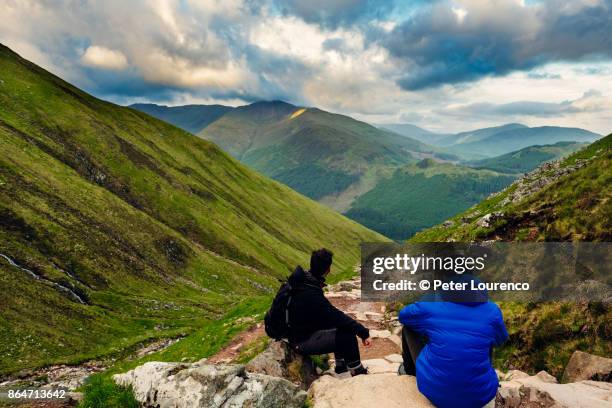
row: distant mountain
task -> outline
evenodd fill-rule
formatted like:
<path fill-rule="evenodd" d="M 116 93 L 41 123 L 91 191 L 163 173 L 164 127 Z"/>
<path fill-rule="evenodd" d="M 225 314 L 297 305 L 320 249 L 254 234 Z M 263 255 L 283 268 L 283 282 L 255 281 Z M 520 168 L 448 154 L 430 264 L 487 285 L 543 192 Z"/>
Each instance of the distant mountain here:
<path fill-rule="evenodd" d="M 494 135 L 504 131 L 527 128 L 527 126 L 516 123 L 512 123 L 504 125 L 473 130 L 450 135 L 438 141 L 440 146 L 448 146 L 466 143 L 477 142 L 488 138 Z"/>
<path fill-rule="evenodd" d="M 458 139 L 448 147 L 448 151 L 467 157 L 474 157 L 479 156 L 490 157 L 504 154 L 530 146 L 552 144 L 563 141 L 572 142 L 593 142 L 602 136 L 584 129 L 547 126 L 530 128 L 522 125 L 512 125 L 509 129 L 507 125 L 499 129 L 492 128 L 486 129 L 483 133 L 479 131 L 456 135 Z"/>
<path fill-rule="evenodd" d="M 174 338 L 215 325 L 231 311 L 234 319 L 264 312 L 281 279 L 299 263 L 307 264 L 312 249 L 324 246 L 334 250 L 334 271 L 350 273 L 359 261 L 359 242 L 380 241 L 386 238 L 244 166 L 211 143 L 143 113 L 94 98 L 0 45 L 0 291 L 0 376 L 45 365 L 69 364 L 134 350 L 139 345 L 158 338 Z M 198 336 L 209 347 L 217 347 L 215 340 Z"/>
<path fill-rule="evenodd" d="M 214 142 L 244 163 L 312 198 L 320 200 L 339 210 L 346 210 L 354 198 L 367 190 L 390 168 L 415 161 L 419 154 L 436 156 L 436 149 L 423 143 L 342 115 L 330 113 L 316 108 L 299 107 L 280 101 L 259 102 L 232 110 L 199 133 L 201 137 Z"/>
<path fill-rule="evenodd" d="M 162 105 L 137 103 L 129 106 L 129 107 L 143 112 L 174 125 L 187 131 L 196 134 L 229 111 L 233 109 L 232 107 L 220 105 L 188 105 L 171 107 Z"/>
<path fill-rule="evenodd" d="M 376 125 L 380 128 L 389 130 L 404 136 L 406 136 L 424 143 L 436 146 L 442 146 L 439 142 L 449 136 L 449 134 L 445 134 L 435 133 L 411 124 L 382 124 L 380 125 Z"/>
<path fill-rule="evenodd" d="M 452 161 L 456 159 L 452 155 L 458 156 L 468 160 L 474 160 L 501 155 L 535 145 L 547 145 L 559 142 L 575 142 L 590 143 L 602 136 L 584 129 L 547 126 L 529 128 L 523 124 L 511 123 L 504 125 L 451 134 L 440 134 L 428 131 L 411 124 L 392 124 L 380 125 L 381 127 L 423 142 L 438 148 L 438 157 L 447 152 Z"/>
<path fill-rule="evenodd" d="M 512 175 L 502 174 L 487 170 L 481 170 L 445 163 L 437 163 L 429 158 L 416 163 L 399 168 L 387 179 L 380 181 L 373 189 L 356 199 L 346 215 L 355 220 L 396 240 L 404 239 L 420 231 L 468 208 L 493 193 L 502 189 L 516 178 Z"/>
<path fill-rule="evenodd" d="M 520 150 L 495 157 L 479 160 L 464 163 L 472 168 L 487 169 L 503 173 L 523 173 L 531 171 L 543 163 L 548 161 L 555 160 L 574 152 L 587 145 L 586 143 L 566 142 L 559 142 L 552 145 L 538 145 L 530 146 Z"/>

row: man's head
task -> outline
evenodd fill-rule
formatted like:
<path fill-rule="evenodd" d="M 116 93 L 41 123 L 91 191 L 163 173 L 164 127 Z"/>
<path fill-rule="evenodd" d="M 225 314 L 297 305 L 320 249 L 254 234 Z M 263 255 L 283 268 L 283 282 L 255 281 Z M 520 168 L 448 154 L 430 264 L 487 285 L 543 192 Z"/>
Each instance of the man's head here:
<path fill-rule="evenodd" d="M 310 262 L 310 273 L 314 276 L 318 278 L 322 278 L 329 273 L 332 262 L 333 253 L 325 248 L 321 248 L 312 252 Z"/>

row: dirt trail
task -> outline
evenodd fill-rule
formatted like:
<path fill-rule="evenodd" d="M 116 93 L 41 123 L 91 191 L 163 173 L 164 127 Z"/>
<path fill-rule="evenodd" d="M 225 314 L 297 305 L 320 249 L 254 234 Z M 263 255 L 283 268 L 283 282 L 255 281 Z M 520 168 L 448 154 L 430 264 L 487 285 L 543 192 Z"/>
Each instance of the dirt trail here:
<path fill-rule="evenodd" d="M 212 356 L 207 361 L 211 363 L 226 363 L 234 361 L 240 356 L 242 350 L 266 335 L 262 323 L 255 324 L 248 329 L 240 333 L 233 338 L 228 345 Z"/>

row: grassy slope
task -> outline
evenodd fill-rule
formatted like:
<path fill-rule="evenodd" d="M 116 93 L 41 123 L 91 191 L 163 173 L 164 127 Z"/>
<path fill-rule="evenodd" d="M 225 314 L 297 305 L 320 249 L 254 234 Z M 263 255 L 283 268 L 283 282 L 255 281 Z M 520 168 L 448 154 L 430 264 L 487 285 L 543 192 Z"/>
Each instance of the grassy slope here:
<path fill-rule="evenodd" d="M 450 164 L 440 164 L 427 159 L 416 164 L 400 168 L 388 179 L 381 181 L 371 190 L 357 199 L 346 214 L 351 218 L 394 239 L 405 239 L 423 229 L 440 222 L 480 201 L 491 193 L 498 191 L 513 181 L 515 177 L 486 170 L 477 170 Z"/>
<path fill-rule="evenodd" d="M 459 241 L 481 240 L 494 238 L 509 241 L 543 240 L 552 241 L 610 241 L 612 204 L 612 134 L 573 154 L 562 161 L 562 166 L 569 166 L 579 159 L 589 159 L 587 166 L 557 180 L 542 190 L 515 204 L 502 205 L 503 199 L 517 187 L 511 186 L 496 196 L 487 199 L 453 218 L 454 224 L 449 229 L 439 225 L 416 235 L 412 240 L 418 242 L 434 242 L 452 239 Z M 600 304 L 547 303 L 543 304 L 501 304 L 510 334 L 510 342 L 496 353 L 496 364 L 503 368 L 517 368 L 534 372 L 543 369 L 559 377 L 573 351 L 577 349 L 604 356 L 612 355 L 612 311 L 610 307 Z M 505 216 L 489 228 L 479 228 L 474 224 L 481 216 L 494 211 L 501 211 Z"/>
<path fill-rule="evenodd" d="M 0 258 L 0 286 L 4 295 L 0 306 L 0 374 L 57 362 L 71 362 L 119 352 L 147 339 L 190 332 L 209 325 L 231 307 L 253 296 L 268 296 L 276 285 L 275 278 L 285 275 L 297 262 L 305 263 L 312 247 L 326 246 L 336 250 L 336 270 L 346 271 L 358 261 L 358 242 L 383 239 L 383 237 L 242 166 L 212 144 L 137 111 L 98 100 L 17 56 L 5 47 L 0 47 L 0 208 L 0 251 L 50 282 L 60 283 L 80 294 L 89 304 L 83 306 L 42 280 L 33 280 L 23 271 Z M 252 310 L 260 311 L 264 302 L 260 300 Z"/>
<path fill-rule="evenodd" d="M 165 121 L 194 134 L 199 132 L 207 126 L 229 111 L 233 109 L 232 107 L 220 105 L 190 105 L 170 107 L 161 105 L 151 104 L 132 104 L 131 108 L 139 110 L 152 116 Z"/>
<path fill-rule="evenodd" d="M 342 115 L 338 115 L 312 108 L 305 109 L 281 102 L 261 102 L 233 110 L 206 128 L 200 135 L 219 144 L 223 148 L 245 163 L 313 198 L 318 199 L 339 193 L 356 184 L 367 173 L 371 174 L 373 168 L 402 165 L 414 161 L 409 151 L 431 152 L 432 148 L 419 142 L 367 124 Z M 327 204 L 333 205 L 333 200 L 327 200 Z"/>
<path fill-rule="evenodd" d="M 544 162 L 555 160 L 572 153 L 584 146 L 584 143 L 563 142 L 559 142 L 551 145 L 538 145 L 530 146 L 520 150 L 502 155 L 490 158 L 468 162 L 467 164 L 471 167 L 482 169 L 487 169 L 504 173 L 525 173 L 534 169 Z"/>

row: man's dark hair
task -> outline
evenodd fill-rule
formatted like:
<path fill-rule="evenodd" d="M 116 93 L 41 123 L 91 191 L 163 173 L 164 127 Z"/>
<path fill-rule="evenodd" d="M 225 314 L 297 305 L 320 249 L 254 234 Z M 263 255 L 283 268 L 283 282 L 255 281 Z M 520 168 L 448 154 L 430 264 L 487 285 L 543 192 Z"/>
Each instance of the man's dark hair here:
<path fill-rule="evenodd" d="M 317 277 L 322 277 L 328 270 L 332 264 L 332 260 L 333 254 L 329 249 L 322 248 L 312 252 L 310 262 L 310 270 L 311 274 Z"/>

